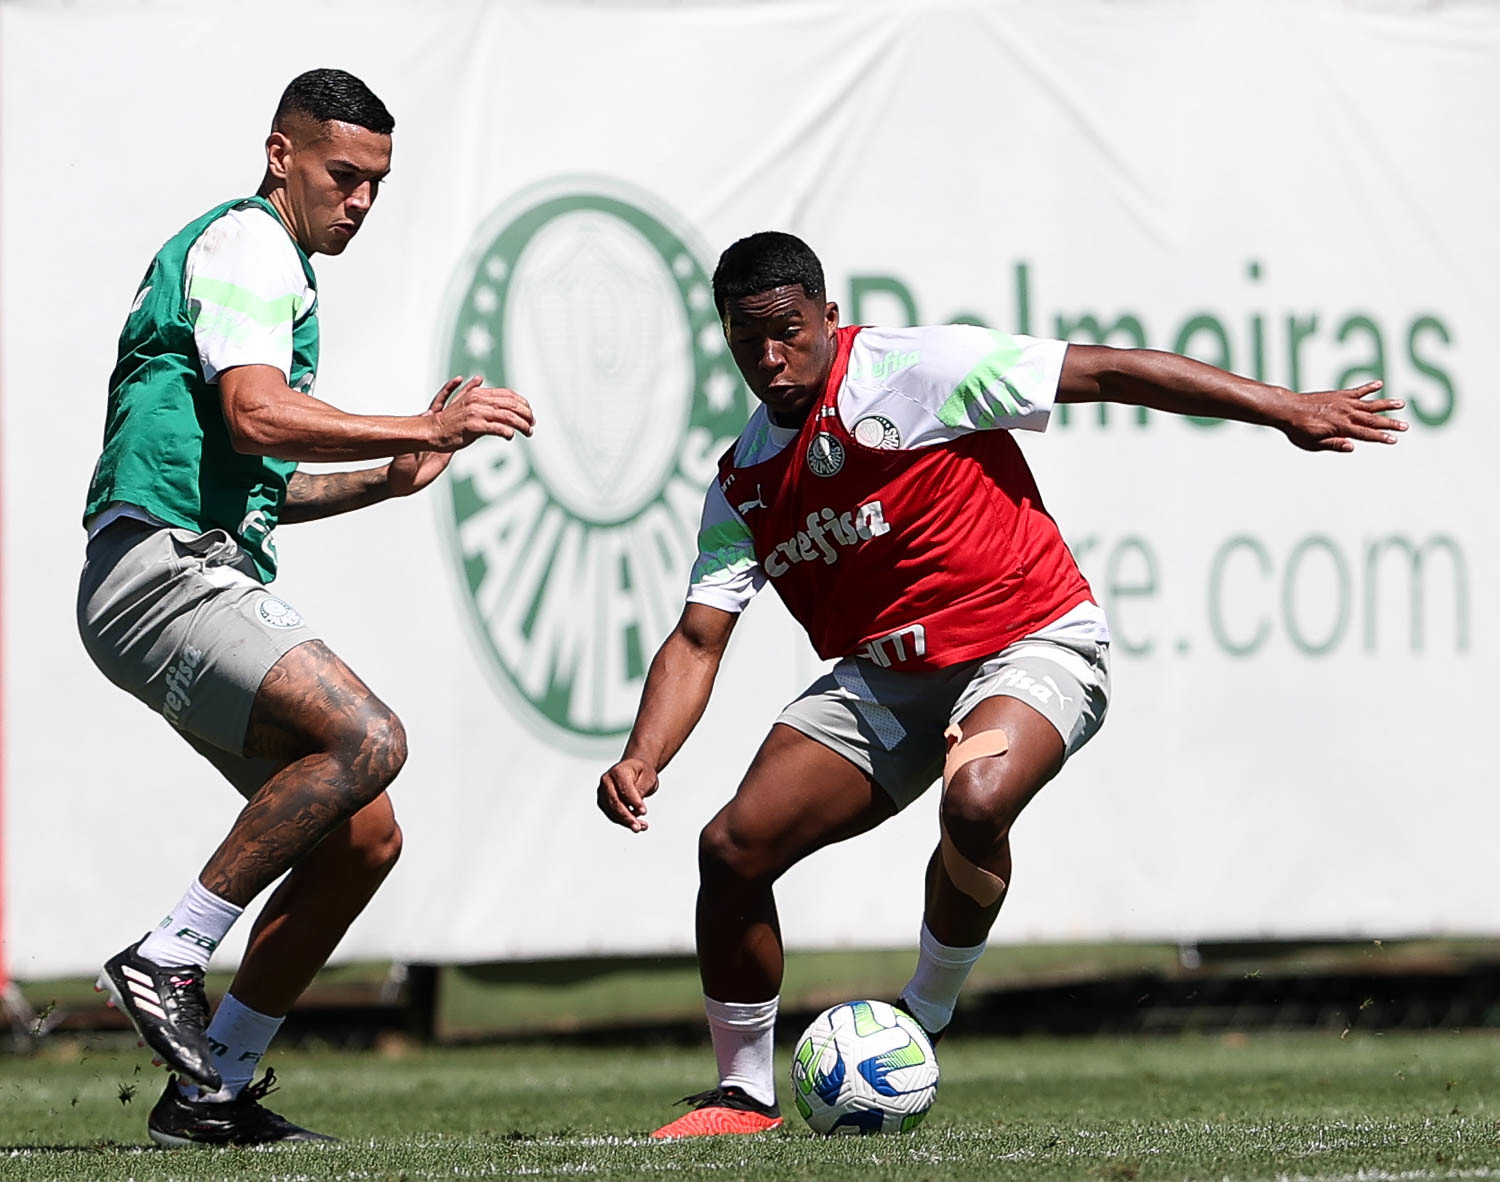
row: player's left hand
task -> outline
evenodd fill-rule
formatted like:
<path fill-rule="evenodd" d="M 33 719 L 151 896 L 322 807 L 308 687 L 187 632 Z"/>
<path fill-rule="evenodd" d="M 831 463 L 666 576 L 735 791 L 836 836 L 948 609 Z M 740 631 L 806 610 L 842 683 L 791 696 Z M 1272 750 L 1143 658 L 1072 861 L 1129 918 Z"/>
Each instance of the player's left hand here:
<path fill-rule="evenodd" d="M 1288 407 L 1287 422 L 1278 425 L 1294 445 L 1307 451 L 1353 452 L 1356 442 L 1395 444 L 1399 433 L 1407 430 L 1407 422 L 1388 417 L 1386 413 L 1404 409 L 1405 401 L 1391 398 L 1380 399 L 1370 397 L 1382 389 L 1383 382 L 1376 380 L 1355 388 L 1293 395 Z"/>
<path fill-rule="evenodd" d="M 387 469 L 387 484 L 391 497 L 409 496 L 428 486 L 445 470 L 452 457 L 452 452 L 428 451 L 401 454 L 391 461 Z M 480 386 L 482 378 L 477 376 L 467 379 L 455 377 L 446 381 L 423 414 L 436 415 L 456 393 Z"/>

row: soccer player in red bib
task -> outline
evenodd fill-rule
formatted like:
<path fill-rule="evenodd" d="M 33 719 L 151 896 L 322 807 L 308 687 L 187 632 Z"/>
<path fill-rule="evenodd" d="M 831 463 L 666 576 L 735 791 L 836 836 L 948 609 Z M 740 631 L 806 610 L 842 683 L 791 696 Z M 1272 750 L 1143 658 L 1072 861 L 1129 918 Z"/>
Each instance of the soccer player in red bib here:
<path fill-rule="evenodd" d="M 1055 404 L 1106 401 L 1273 426 L 1306 451 L 1351 451 L 1357 442 L 1394 443 L 1405 423 L 1386 416 L 1404 403 L 1375 397 L 1380 382 L 1346 390 L 1297 395 L 1175 354 L 1026 338 L 971 325 L 895 329 L 841 327 L 816 255 L 792 235 L 766 231 L 726 249 L 713 277 L 714 297 L 735 362 L 761 405 L 721 464 L 708 494 L 685 611 L 653 661 L 624 755 L 599 781 L 599 806 L 610 820 L 636 833 L 647 830 L 646 799 L 704 710 L 738 614 L 769 580 L 822 657 L 838 663 L 779 715 L 733 797 L 701 833 L 696 945 L 719 1083 L 688 1100 L 690 1111 L 653 1133 L 658 1138 L 758 1132 L 779 1126 L 771 1046 L 784 960 L 772 884 L 793 865 L 820 848 L 871 830 L 941 779 L 940 839 L 929 863 L 917 968 L 897 1001 L 935 1038 L 942 1034 L 1005 897 L 1012 872 L 1009 831 L 1024 806 L 1098 730 L 1109 699 L 1108 624 L 1044 504 L 1011 430 L 1044 430 Z"/>

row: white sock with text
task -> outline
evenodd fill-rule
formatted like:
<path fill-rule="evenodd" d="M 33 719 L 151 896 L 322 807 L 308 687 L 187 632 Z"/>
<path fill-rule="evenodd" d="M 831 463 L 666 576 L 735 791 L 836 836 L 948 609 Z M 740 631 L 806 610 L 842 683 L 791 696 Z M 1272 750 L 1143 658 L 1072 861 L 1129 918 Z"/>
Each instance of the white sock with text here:
<path fill-rule="evenodd" d="M 244 910 L 211 893 L 195 878 L 181 900 L 140 945 L 139 955 L 161 967 L 194 966 L 205 968 L 213 952 Z"/>
<path fill-rule="evenodd" d="M 721 1086 L 738 1086 L 753 1099 L 767 1105 L 774 1105 L 776 1101 L 773 1055 L 773 1041 L 779 996 L 763 1002 L 746 1003 L 720 1002 L 705 996 L 705 1005 Z"/>
<path fill-rule="evenodd" d="M 270 1017 L 247 1007 L 231 994 L 226 992 L 206 1032 L 222 1082 L 222 1090 L 212 1093 L 198 1092 L 197 1100 L 204 1102 L 226 1102 L 235 1099 L 252 1078 L 267 1048 L 284 1021 L 282 1017 Z"/>

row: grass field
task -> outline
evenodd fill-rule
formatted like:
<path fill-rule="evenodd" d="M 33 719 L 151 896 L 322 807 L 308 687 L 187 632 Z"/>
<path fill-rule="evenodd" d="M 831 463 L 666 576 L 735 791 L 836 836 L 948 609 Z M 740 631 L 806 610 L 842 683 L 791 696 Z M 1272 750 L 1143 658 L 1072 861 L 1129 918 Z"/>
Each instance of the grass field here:
<path fill-rule="evenodd" d="M 602 1178 L 705 1174 L 724 1179 L 840 1178 L 1191 1179 L 1500 1179 L 1500 1039 L 1482 1033 L 1420 1035 L 1273 1034 L 1133 1040 L 1004 1040 L 952 1038 L 941 1047 L 944 1076 L 937 1107 L 924 1127 L 906 1137 L 818 1139 L 792 1114 L 784 1131 L 760 1137 L 655 1144 L 644 1135 L 673 1112 L 671 1101 L 712 1081 L 707 1048 L 513 1045 L 438 1050 L 399 1045 L 368 1053 L 288 1051 L 272 1058 L 285 1085 L 269 1106 L 345 1140 L 336 1148 L 162 1152 L 147 1145 L 143 1121 L 162 1084 L 141 1051 L 56 1043 L 36 1058 L 0 1059 L 0 1178 L 374 1180 L 583 1175 Z"/>

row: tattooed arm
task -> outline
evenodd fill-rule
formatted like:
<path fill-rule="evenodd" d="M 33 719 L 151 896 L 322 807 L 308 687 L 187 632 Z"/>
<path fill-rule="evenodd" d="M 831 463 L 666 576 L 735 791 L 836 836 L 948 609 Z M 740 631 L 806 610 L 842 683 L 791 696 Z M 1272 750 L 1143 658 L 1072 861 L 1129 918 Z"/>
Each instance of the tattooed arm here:
<path fill-rule="evenodd" d="M 389 477 L 390 464 L 378 468 L 321 474 L 294 473 L 289 481 L 285 500 L 280 515 L 280 524 L 291 524 L 315 520 L 363 508 L 384 501 L 394 495 Z"/>
<path fill-rule="evenodd" d="M 382 467 L 361 470 L 312 475 L 296 471 L 291 478 L 280 516 L 280 523 L 291 524 L 319 519 L 363 508 L 393 497 L 408 496 L 426 487 L 444 471 L 451 458 L 451 450 L 404 452 Z M 455 378 L 445 384 L 426 412 L 426 416 L 435 416 L 443 411 L 447 400 L 454 392 L 467 393 L 478 385 L 479 379 L 472 379 L 459 390 L 461 379 Z M 529 435 L 530 409 L 526 407 L 528 419 L 524 433 Z"/>

